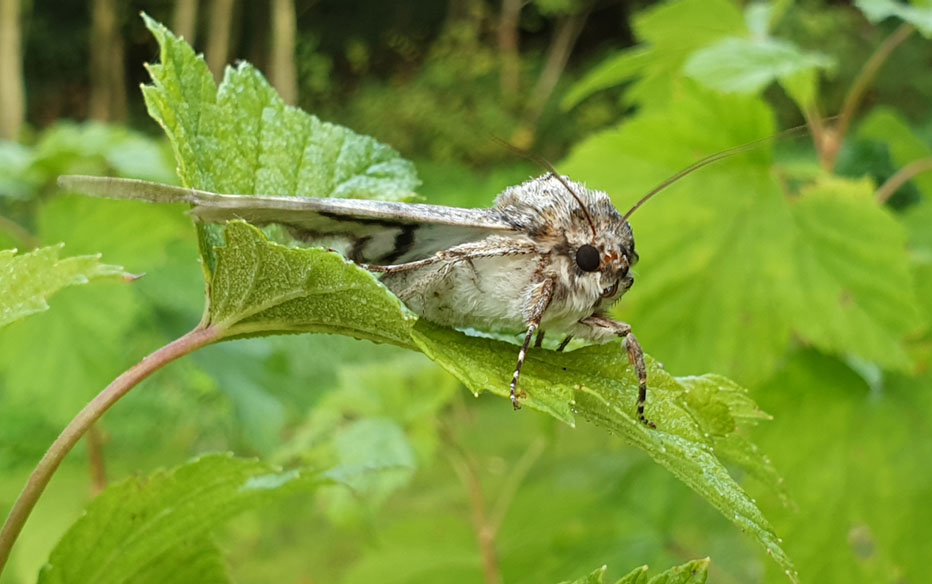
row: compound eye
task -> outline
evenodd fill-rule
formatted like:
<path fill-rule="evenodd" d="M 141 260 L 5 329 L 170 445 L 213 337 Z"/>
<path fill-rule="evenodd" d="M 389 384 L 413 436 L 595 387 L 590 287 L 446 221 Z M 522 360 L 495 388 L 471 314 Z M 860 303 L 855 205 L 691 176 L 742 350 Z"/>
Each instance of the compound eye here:
<path fill-rule="evenodd" d="M 576 252 L 576 262 L 579 268 L 587 272 L 593 272 L 599 269 L 601 261 L 600 260 L 600 253 L 594 246 L 586 244 L 579 247 Z"/>

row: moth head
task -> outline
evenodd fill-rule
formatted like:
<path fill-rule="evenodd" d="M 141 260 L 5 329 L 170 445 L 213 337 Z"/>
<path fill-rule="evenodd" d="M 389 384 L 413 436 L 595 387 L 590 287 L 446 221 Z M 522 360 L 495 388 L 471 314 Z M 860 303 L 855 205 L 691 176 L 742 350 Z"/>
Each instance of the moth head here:
<path fill-rule="evenodd" d="M 630 273 L 631 269 L 638 261 L 638 256 L 635 250 L 633 235 L 629 225 L 614 213 L 604 214 L 594 213 L 599 230 L 595 237 L 587 237 L 571 243 L 570 256 L 577 274 L 577 281 L 587 282 L 589 286 L 598 287 L 601 302 L 612 302 L 618 298 L 633 285 L 633 278 Z M 598 219 L 605 218 L 604 222 Z"/>

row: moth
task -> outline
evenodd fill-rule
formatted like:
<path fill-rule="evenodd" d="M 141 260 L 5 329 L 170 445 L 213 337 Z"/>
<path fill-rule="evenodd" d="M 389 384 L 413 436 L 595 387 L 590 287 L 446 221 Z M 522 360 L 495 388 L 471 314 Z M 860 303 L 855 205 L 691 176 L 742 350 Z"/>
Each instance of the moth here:
<path fill-rule="evenodd" d="M 381 281 L 419 316 L 444 326 L 524 335 L 510 383 L 510 398 L 515 409 L 520 409 L 520 374 L 534 335 L 539 348 L 545 331 L 564 335 L 557 350 L 562 351 L 573 337 L 600 344 L 620 337 L 638 380 L 637 419 L 648 427 L 656 427 L 645 415 L 648 381 L 643 350 L 629 324 L 613 319 L 607 312 L 635 283 L 630 270 L 639 261 L 628 217 L 650 197 L 689 173 L 755 143 L 703 158 L 660 184 L 622 216 L 605 192 L 593 190 L 553 171 L 502 191 L 490 208 L 476 209 L 368 200 L 221 194 L 130 179 L 82 176 L 60 176 L 59 185 L 66 189 L 96 196 L 192 204 L 191 214 L 199 221 L 221 223 L 238 218 L 256 225 L 281 224 L 299 241 L 341 241 L 346 257 L 368 270 L 381 274 Z"/>

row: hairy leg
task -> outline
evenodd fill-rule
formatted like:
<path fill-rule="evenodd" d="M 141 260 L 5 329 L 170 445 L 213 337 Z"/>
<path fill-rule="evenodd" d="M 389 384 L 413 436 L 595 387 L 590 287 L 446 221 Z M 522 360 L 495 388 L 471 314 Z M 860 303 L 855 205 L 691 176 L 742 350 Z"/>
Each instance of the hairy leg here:
<path fill-rule="evenodd" d="M 520 409 L 517 392 L 517 385 L 531 339 L 539 326 L 545 310 L 549 305 L 552 297 L 553 287 L 553 281 L 548 278 L 535 287 L 530 298 L 530 316 L 528 320 L 528 327 L 522 347 L 520 351 L 510 387 L 510 396 L 514 409 Z"/>
<path fill-rule="evenodd" d="M 656 425 L 645 417 L 645 408 L 647 393 L 647 374 L 643 350 L 636 337 L 633 333 L 629 324 L 617 321 L 604 316 L 593 315 L 578 322 L 583 328 L 577 331 L 577 335 L 594 340 L 604 340 L 608 337 L 615 336 L 623 339 L 628 357 L 638 379 L 637 417 L 640 422 L 651 428 L 656 428 Z"/>

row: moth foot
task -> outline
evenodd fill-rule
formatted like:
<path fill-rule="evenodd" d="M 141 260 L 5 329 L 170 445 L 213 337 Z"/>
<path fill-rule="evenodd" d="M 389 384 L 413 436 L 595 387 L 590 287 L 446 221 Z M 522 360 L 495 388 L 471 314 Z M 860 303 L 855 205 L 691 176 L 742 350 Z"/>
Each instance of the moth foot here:
<path fill-rule="evenodd" d="M 528 397 L 525 391 L 512 389 L 510 397 L 513 405 L 514 410 L 520 410 L 521 408 L 520 400 Z"/>
<path fill-rule="evenodd" d="M 657 427 L 655 423 L 647 419 L 642 412 L 638 412 L 638 418 L 639 422 L 652 429 L 656 429 Z"/>

